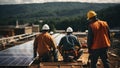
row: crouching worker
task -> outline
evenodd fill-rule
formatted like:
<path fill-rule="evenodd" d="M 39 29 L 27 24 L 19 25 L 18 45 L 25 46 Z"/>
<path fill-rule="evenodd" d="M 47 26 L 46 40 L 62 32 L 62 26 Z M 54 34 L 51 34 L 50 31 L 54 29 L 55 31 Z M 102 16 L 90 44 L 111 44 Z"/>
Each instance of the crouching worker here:
<path fill-rule="evenodd" d="M 54 61 L 58 61 L 58 58 L 57 58 L 57 49 L 56 49 L 56 44 L 54 43 L 54 41 L 52 37 L 48 32 L 50 28 L 49 27 L 47 24 L 43 25 L 43 27 L 42 27 L 42 33 L 40 34 L 35 38 L 35 40 L 34 40 L 34 48 L 33 49 L 34 50 L 34 59 L 37 56 L 37 52 L 39 57 L 39 60 L 44 62 L 53 61 L 54 60 Z M 54 58 L 54 59 L 53 58 Z M 53 60 L 52 59 L 53 59 Z"/>
<path fill-rule="evenodd" d="M 63 61 L 66 62 L 76 62 L 77 60 L 77 58 L 78 60 L 81 55 L 83 51 L 81 50 L 81 46 L 79 41 L 78 40 L 76 36 L 72 35 L 73 29 L 70 27 L 68 27 L 66 31 L 67 33 L 67 35 L 62 38 L 61 38 L 58 48 L 60 52 L 63 57 Z"/>

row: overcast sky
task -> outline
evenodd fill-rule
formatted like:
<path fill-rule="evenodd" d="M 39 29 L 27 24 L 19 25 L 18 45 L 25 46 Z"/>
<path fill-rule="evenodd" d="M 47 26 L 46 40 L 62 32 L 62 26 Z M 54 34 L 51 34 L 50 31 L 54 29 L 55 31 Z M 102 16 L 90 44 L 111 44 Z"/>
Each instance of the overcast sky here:
<path fill-rule="evenodd" d="M 17 4 L 30 3 L 39 3 L 52 2 L 83 2 L 96 3 L 120 3 L 120 0 L 0 0 L 0 4 Z"/>

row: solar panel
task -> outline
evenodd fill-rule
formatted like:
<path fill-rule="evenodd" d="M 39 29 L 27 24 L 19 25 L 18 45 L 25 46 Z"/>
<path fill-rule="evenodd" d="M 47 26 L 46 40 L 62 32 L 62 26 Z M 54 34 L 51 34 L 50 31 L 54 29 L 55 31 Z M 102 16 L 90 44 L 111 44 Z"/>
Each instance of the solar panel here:
<path fill-rule="evenodd" d="M 29 66 L 29 65 L 33 60 L 33 44 L 34 40 L 18 45 L 14 45 L 16 46 L 9 48 L 2 51 L 0 51 L 0 66 Z M 57 44 L 58 44 L 59 40 L 60 42 L 61 37 L 65 36 L 62 34 L 56 34 L 52 36 L 54 37 Z"/>
<path fill-rule="evenodd" d="M 0 59 L 1 63 L 0 61 L 0 66 L 28 66 L 31 61 L 32 61 L 33 57 L 33 40 L 28 42 L 27 42 L 20 45 L 17 45 L 13 47 L 7 49 L 0 52 Z"/>

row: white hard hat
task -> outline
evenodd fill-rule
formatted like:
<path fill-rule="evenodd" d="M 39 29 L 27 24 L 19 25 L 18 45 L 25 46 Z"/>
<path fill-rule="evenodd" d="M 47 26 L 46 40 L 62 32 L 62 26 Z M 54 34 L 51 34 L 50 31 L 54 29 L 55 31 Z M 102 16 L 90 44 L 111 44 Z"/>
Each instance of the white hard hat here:
<path fill-rule="evenodd" d="M 50 31 L 51 36 L 54 32 L 52 31 Z"/>
<path fill-rule="evenodd" d="M 68 27 L 66 31 L 67 32 L 73 32 L 73 29 L 70 27 Z"/>
<path fill-rule="evenodd" d="M 46 24 L 44 24 L 42 28 L 42 30 L 49 30 L 50 29 L 48 25 Z"/>

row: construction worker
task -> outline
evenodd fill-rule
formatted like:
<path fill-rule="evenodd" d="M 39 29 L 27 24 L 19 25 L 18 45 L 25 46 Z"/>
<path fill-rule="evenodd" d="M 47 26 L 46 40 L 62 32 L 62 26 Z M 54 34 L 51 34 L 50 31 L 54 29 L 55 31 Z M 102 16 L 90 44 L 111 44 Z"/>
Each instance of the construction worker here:
<path fill-rule="evenodd" d="M 111 45 L 110 40 L 110 36 L 109 27 L 107 23 L 107 22 L 100 20 L 97 18 L 97 15 L 95 11 L 92 10 L 88 12 L 87 15 L 88 25 L 89 23 L 88 28 L 88 40 L 87 38 L 88 51 L 90 55 L 91 64 L 91 68 L 96 68 L 96 64 L 98 60 L 99 56 L 102 61 L 104 66 L 104 68 L 109 68 L 109 65 L 107 53 L 108 49 L 110 46 Z"/>
<path fill-rule="evenodd" d="M 34 41 L 34 57 L 38 56 L 37 55 L 38 52 L 39 58 L 40 60 L 45 62 L 48 61 L 52 61 L 51 58 L 53 57 L 50 55 L 54 55 L 54 61 L 55 61 L 59 60 L 57 58 L 57 54 L 56 45 L 52 37 L 48 32 L 50 28 L 49 27 L 46 23 L 45 25 L 43 25 L 42 29 L 42 33 L 37 36 Z"/>
<path fill-rule="evenodd" d="M 66 62 L 76 62 L 79 57 L 81 56 L 82 52 L 80 49 L 81 49 L 81 47 L 80 43 L 77 38 L 76 36 L 72 35 L 73 29 L 70 27 L 68 27 L 66 31 L 67 33 L 67 35 L 61 38 L 61 39 L 58 45 L 59 45 L 58 48 L 60 51 L 60 52 L 63 57 L 63 61 Z"/>

